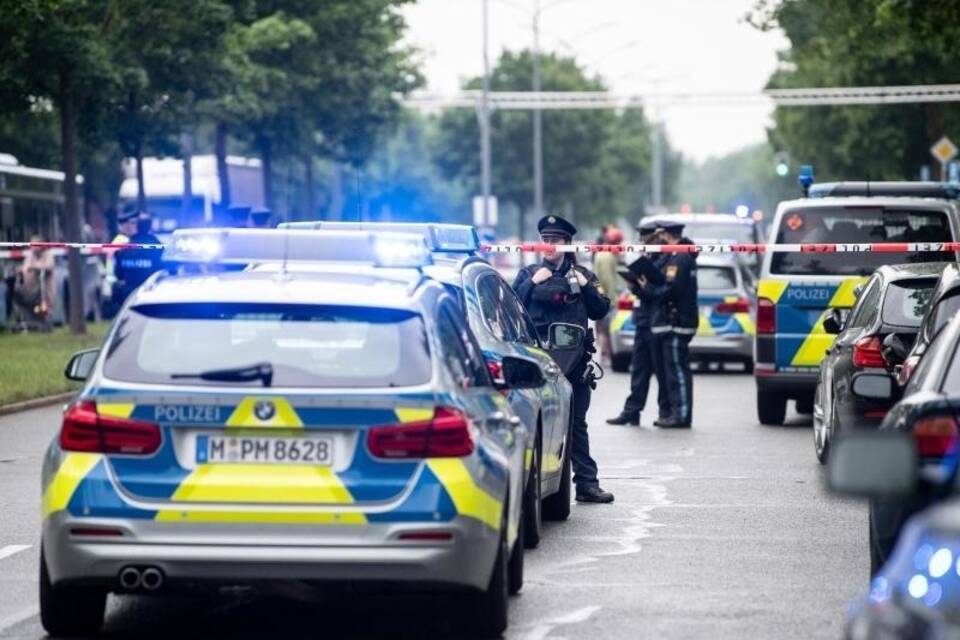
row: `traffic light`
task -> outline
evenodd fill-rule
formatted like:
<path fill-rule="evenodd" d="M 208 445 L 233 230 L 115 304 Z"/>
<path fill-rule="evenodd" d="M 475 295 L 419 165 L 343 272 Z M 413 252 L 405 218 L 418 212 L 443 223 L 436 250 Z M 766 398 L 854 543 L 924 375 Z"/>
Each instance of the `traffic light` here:
<path fill-rule="evenodd" d="M 774 161 L 776 174 L 780 177 L 786 177 L 790 171 L 790 158 L 788 153 L 784 151 L 781 151 L 774 154 Z"/>

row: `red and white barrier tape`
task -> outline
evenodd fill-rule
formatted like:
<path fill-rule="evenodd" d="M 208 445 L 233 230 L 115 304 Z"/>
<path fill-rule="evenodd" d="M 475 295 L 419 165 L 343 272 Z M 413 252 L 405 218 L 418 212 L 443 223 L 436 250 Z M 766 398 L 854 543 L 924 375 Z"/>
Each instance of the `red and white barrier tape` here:
<path fill-rule="evenodd" d="M 868 253 L 960 252 L 960 242 L 949 242 L 941 243 L 922 242 L 918 243 L 842 243 L 788 244 L 687 244 L 665 245 L 623 244 L 617 245 L 585 244 L 556 245 L 543 243 L 497 244 L 482 245 L 481 252 L 488 253 L 600 253 L 604 252 L 619 253 L 698 253 L 709 254 L 782 252 L 789 253 Z"/>
<path fill-rule="evenodd" d="M 65 256 L 70 248 L 78 249 L 81 255 L 103 255 L 112 253 L 122 249 L 163 249 L 165 245 L 118 243 L 76 243 L 54 242 L 0 242 L 0 259 L 12 259 L 16 260 L 23 259 L 31 249 L 40 248 L 45 249 L 53 256 Z"/>

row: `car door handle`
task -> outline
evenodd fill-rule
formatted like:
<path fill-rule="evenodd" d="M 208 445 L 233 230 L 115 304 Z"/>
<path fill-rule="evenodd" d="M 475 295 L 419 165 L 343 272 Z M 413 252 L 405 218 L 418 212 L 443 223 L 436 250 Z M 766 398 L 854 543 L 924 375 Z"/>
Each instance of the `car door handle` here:
<path fill-rule="evenodd" d="M 500 430 L 513 429 L 521 425 L 520 418 L 514 415 L 508 416 L 504 411 L 496 411 L 488 416 L 487 423 L 493 427 Z"/>

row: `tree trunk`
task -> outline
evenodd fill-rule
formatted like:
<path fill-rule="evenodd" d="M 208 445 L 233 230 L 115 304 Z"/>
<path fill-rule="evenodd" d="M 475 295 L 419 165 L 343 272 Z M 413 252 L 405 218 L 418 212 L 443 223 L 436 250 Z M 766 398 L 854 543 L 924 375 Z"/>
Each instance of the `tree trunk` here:
<path fill-rule="evenodd" d="M 59 105 L 60 116 L 62 161 L 64 176 L 64 190 L 66 241 L 71 242 L 81 242 L 81 225 L 77 186 L 76 125 L 74 97 L 69 72 L 61 71 L 59 79 Z M 69 249 L 68 256 L 69 322 L 72 333 L 80 335 L 85 333 L 84 301 L 83 296 L 83 272 L 81 256 L 78 249 Z"/>
<path fill-rule="evenodd" d="M 227 138 L 228 134 L 226 122 L 218 122 L 216 127 L 215 150 L 220 191 L 220 208 L 225 211 L 229 207 L 231 202 L 229 173 L 226 159 L 227 151 Z"/>
<path fill-rule="evenodd" d="M 135 152 L 137 187 L 137 205 L 138 211 L 147 211 L 145 189 L 143 165 L 143 155 L 142 142 L 138 139 L 134 146 Z"/>
<path fill-rule="evenodd" d="M 275 213 L 275 207 L 273 187 L 272 162 L 271 146 L 270 141 L 266 137 L 260 136 L 258 139 L 258 144 L 261 154 L 264 204 L 266 208 Z"/>
<path fill-rule="evenodd" d="M 307 153 L 303 159 L 304 167 L 304 174 L 306 197 L 306 214 L 308 220 L 315 220 L 319 218 L 317 210 L 317 203 L 314 179 L 313 157 Z"/>
<path fill-rule="evenodd" d="M 192 132 L 184 132 L 181 137 L 181 141 L 183 160 L 183 187 L 181 207 L 181 225 L 186 226 L 197 226 L 193 214 L 192 164 L 193 140 Z"/>

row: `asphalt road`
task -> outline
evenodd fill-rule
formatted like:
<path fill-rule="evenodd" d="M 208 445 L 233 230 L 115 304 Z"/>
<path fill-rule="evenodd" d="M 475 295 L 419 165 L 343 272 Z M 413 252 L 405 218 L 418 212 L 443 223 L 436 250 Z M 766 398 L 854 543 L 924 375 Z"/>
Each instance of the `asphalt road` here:
<path fill-rule="evenodd" d="M 846 605 L 867 584 L 868 562 L 865 507 L 828 496 L 822 486 L 822 472 L 814 457 L 809 420 L 791 415 L 789 427 L 762 427 L 755 422 L 753 378 L 740 374 L 708 373 L 696 375 L 694 427 L 690 432 L 607 426 L 602 420 L 617 413 L 628 384 L 626 375 L 609 374 L 596 393 L 590 415 L 593 450 L 601 469 L 602 485 L 616 494 L 616 504 L 576 506 L 568 523 L 548 525 L 540 548 L 527 554 L 526 586 L 512 604 L 508 637 L 529 640 L 549 638 L 835 638 L 840 635 Z M 317 603 L 292 592 L 285 597 L 243 594 L 214 600 L 111 597 L 105 635 L 112 637 L 317 637 L 433 637 L 448 628 L 438 620 L 449 604 L 435 598 L 349 595 Z M 43 638 L 37 614 L 36 588 L 39 518 L 39 475 L 42 452 L 59 425 L 59 408 L 48 408 L 0 418 L 0 638 Z"/>

